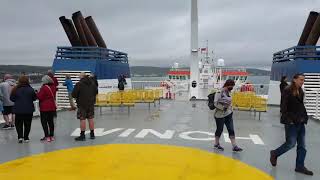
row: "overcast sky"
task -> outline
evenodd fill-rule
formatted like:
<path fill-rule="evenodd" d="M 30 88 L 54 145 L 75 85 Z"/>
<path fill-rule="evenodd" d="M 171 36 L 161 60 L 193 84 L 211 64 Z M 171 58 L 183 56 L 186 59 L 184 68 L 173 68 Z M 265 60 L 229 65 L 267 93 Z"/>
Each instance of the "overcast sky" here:
<path fill-rule="evenodd" d="M 57 46 L 65 46 L 70 44 L 58 18 L 63 15 L 70 19 L 73 12 L 80 10 L 84 16 L 92 15 L 108 47 L 112 49 L 128 52 L 130 65 L 171 66 L 174 61 L 183 64 L 189 64 L 188 56 L 190 52 L 190 20 L 191 0 L 68 0 L 0 0 L 0 60 L 1 64 L 14 64 L 51 66 L 55 52 Z M 224 58 L 227 65 L 233 66 L 264 67 L 271 66 L 273 52 L 296 45 L 298 41 L 310 10 L 320 11 L 320 0 L 198 0 L 199 16 L 199 46 L 204 47 L 207 39 L 209 43 L 209 48 L 215 52 L 215 58 Z"/>

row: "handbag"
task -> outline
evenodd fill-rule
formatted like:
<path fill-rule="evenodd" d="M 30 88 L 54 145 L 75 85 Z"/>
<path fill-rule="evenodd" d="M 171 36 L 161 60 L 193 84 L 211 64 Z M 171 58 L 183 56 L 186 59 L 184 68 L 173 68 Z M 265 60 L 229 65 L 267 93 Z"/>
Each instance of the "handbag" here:
<path fill-rule="evenodd" d="M 49 90 L 55 103 L 55 106 L 57 110 L 57 105 L 55 97 L 53 94 L 52 90 L 51 89 L 48 85 L 45 85 Z"/>

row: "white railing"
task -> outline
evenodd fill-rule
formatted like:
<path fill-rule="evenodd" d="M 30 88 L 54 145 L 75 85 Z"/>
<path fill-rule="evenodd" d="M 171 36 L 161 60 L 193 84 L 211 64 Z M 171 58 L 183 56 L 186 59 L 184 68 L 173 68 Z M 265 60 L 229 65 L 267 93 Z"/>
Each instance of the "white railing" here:
<path fill-rule="evenodd" d="M 144 89 L 150 87 L 160 87 L 162 81 L 131 81 L 132 83 L 132 88 L 135 89 Z"/>
<path fill-rule="evenodd" d="M 314 116 L 312 116 L 316 119 L 320 120 L 319 111 L 319 95 L 320 91 L 319 89 L 316 93 L 316 111 Z"/>
<path fill-rule="evenodd" d="M 320 106 L 319 108 L 320 102 L 319 104 L 320 98 L 320 89 L 316 89 L 318 90 L 306 91 L 305 101 L 305 105 L 308 113 L 308 115 L 310 115 L 315 119 L 316 119 L 320 120 Z"/>
<path fill-rule="evenodd" d="M 133 89 L 144 89 L 150 87 L 160 87 L 160 85 L 162 81 L 132 81 L 132 85 Z M 256 94 L 261 95 L 266 95 L 268 94 L 269 86 L 277 86 L 279 85 L 268 84 L 262 83 L 260 84 L 252 84 L 255 90 Z M 187 90 L 189 88 L 187 88 L 189 84 L 184 82 L 183 83 L 177 84 L 176 85 L 176 90 L 179 91 Z M 240 85 L 239 87 L 238 86 L 236 90 L 240 90 Z M 185 88 L 180 87 L 182 86 L 185 86 Z M 280 88 L 279 91 L 280 93 Z"/>

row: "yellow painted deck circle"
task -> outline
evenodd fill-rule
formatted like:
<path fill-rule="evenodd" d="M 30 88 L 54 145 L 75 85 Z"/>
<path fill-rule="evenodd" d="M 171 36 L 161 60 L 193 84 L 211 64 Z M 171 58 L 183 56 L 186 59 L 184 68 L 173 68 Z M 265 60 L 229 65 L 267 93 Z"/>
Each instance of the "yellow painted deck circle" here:
<path fill-rule="evenodd" d="M 153 180 L 157 179 L 166 180 L 213 180 L 217 179 L 232 180 L 238 179 L 255 180 L 270 180 L 274 178 L 257 169 L 249 166 L 239 161 L 216 154 L 192 148 L 162 145 L 142 144 L 113 144 L 111 145 L 104 145 L 81 147 L 56 151 L 23 158 L 0 164 L 0 175 L 1 179 L 19 180 L 21 179 L 40 180 L 75 180 L 88 179 L 129 180 Z"/>

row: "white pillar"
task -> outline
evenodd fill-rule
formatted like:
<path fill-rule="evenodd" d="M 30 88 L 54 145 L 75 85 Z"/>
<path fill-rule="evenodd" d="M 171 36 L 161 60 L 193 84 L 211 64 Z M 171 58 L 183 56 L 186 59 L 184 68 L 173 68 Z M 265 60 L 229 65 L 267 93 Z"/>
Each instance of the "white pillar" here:
<path fill-rule="evenodd" d="M 198 50 L 198 15 L 197 0 L 191 0 L 191 55 L 190 70 L 191 74 L 190 79 L 190 93 L 189 98 L 194 97 L 198 98 L 199 94 L 198 90 L 199 88 L 199 69 Z M 192 82 L 195 81 L 196 81 L 197 86 L 194 88 L 192 86 Z"/>

